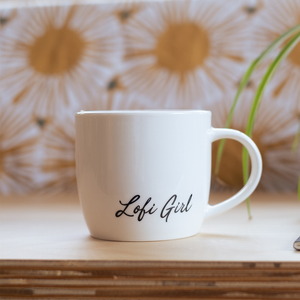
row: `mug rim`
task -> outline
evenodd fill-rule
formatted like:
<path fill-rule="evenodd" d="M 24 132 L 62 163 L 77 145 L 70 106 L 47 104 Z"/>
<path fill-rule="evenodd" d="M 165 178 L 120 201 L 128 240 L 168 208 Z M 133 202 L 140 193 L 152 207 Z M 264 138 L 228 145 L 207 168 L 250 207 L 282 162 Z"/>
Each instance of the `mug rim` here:
<path fill-rule="evenodd" d="M 147 109 L 148 110 L 104 110 L 86 111 L 82 110 L 76 113 L 77 116 L 82 115 L 101 115 L 106 114 L 111 115 L 115 114 L 116 115 L 126 115 L 145 114 L 210 114 L 211 116 L 211 111 L 206 110 L 202 110 L 182 109 L 174 109 L 170 110 L 168 109 L 164 110 L 160 109 L 156 110 L 155 109 L 151 110 Z"/>

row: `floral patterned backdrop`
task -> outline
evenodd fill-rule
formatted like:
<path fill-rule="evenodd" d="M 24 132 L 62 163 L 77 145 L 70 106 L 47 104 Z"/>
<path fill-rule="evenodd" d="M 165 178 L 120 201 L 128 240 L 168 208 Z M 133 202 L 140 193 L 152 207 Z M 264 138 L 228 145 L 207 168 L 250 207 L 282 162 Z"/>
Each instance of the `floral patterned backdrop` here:
<path fill-rule="evenodd" d="M 250 62 L 274 39 L 291 27 L 300 23 L 300 0 L 239 0 L 197 0 L 163 1 L 142 1 L 81 2 L 53 5 L 54 1 L 0 1 L 0 176 L 0 194 L 38 192 L 76 192 L 74 149 L 74 115 L 78 110 L 161 109 L 207 109 L 212 111 L 214 127 L 224 127 L 239 81 Z M 295 191 L 300 170 L 300 148 L 292 152 L 292 144 L 299 125 L 300 111 L 300 44 L 298 44 L 279 69 L 265 93 L 254 130 L 253 138 L 262 153 L 264 168 L 259 188 L 269 191 Z M 242 186 L 241 145 L 233 141 L 227 141 L 219 175 L 211 181 L 214 189 L 238 188 Z M 241 99 L 231 127 L 244 131 L 251 99 L 268 62 L 254 74 Z M 213 143 L 213 167 L 215 162 L 217 144 Z"/>

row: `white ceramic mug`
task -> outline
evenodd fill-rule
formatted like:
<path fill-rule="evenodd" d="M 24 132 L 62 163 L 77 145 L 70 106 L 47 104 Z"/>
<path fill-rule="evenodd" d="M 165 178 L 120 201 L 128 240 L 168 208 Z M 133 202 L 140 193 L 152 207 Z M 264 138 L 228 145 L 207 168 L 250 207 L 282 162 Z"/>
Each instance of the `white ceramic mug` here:
<path fill-rule="evenodd" d="M 79 196 L 86 223 L 92 236 L 100 239 L 122 241 L 146 241 L 176 239 L 191 236 L 198 233 L 204 219 L 227 211 L 243 201 L 253 192 L 259 181 L 262 170 L 262 160 L 258 149 L 251 139 L 238 130 L 211 128 L 211 112 L 195 110 L 146 110 L 144 111 L 82 111 L 76 114 L 76 168 Z M 214 140 L 229 138 L 241 142 L 247 149 L 251 157 L 252 169 L 249 180 L 242 190 L 228 200 L 213 206 L 208 205 L 211 173 L 211 145 Z"/>

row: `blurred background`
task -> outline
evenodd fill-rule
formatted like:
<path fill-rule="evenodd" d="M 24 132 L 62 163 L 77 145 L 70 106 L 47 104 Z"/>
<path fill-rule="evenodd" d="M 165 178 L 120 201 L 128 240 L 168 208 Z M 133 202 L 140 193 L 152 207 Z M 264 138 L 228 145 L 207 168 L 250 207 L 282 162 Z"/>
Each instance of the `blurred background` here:
<path fill-rule="evenodd" d="M 80 110 L 166 109 L 203 109 L 212 111 L 212 122 L 214 127 L 224 127 L 237 87 L 248 65 L 277 37 L 300 22 L 300 0 L 199 0 L 163 1 L 6 1 L 1 0 L 0 8 L 0 194 L 51 193 L 76 192 L 74 114 Z M 265 92 L 255 125 L 253 138 L 262 153 L 264 168 L 259 189 L 270 192 L 283 191 L 296 191 L 300 168 L 300 149 L 292 150 L 292 144 L 299 126 L 300 114 L 300 44 L 298 44 L 282 64 Z M 242 187 L 242 146 L 233 141 L 227 140 L 219 174 L 212 176 L 212 190 L 232 190 Z M 244 132 L 252 98 L 266 67 L 276 55 L 278 49 L 266 61 L 252 77 L 239 103 L 231 127 Z M 218 143 L 213 143 L 213 169 Z"/>

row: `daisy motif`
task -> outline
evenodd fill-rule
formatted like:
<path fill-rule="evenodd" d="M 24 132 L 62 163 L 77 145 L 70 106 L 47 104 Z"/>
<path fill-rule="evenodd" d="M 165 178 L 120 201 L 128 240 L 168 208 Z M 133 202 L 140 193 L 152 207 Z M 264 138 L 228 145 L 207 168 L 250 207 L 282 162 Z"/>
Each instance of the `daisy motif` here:
<path fill-rule="evenodd" d="M 65 107 L 77 107 L 81 103 L 87 102 L 96 95 L 99 86 L 104 86 L 115 71 L 114 69 L 121 59 L 121 39 L 118 22 L 106 5 L 87 5 L 67 6 L 24 7 L 16 20 L 7 26 L 1 38 L 0 52 L 1 62 L 0 82 L 2 99 L 13 104 L 21 104 L 28 109 L 35 112 L 41 117 L 52 116 Z"/>
<path fill-rule="evenodd" d="M 127 1 L 123 2 L 120 2 L 116 4 L 113 5 L 113 10 L 112 8 L 113 13 L 122 25 L 126 24 L 134 15 L 140 11 L 146 6 L 144 2 L 142 1 Z"/>
<path fill-rule="evenodd" d="M 86 105 L 81 107 L 81 109 L 86 110 L 115 110 L 148 109 L 159 109 L 159 103 L 151 101 L 152 100 L 144 95 L 141 95 L 136 92 L 130 92 L 128 88 L 124 83 L 120 74 L 119 74 L 112 77 L 108 83 L 105 89 L 99 89 L 98 96 L 90 100 L 92 101 Z"/>
<path fill-rule="evenodd" d="M 136 13 L 124 26 L 124 41 L 125 45 L 123 83 L 132 91 L 145 95 L 153 101 L 157 101 L 162 108 L 201 108 L 203 102 L 212 102 L 240 78 L 245 58 L 243 44 L 245 33 L 245 22 L 246 16 L 240 13 L 240 2 L 221 1 L 217 2 L 203 1 L 164 1 L 159 3 L 151 2 L 145 8 Z"/>
<path fill-rule="evenodd" d="M 71 192 L 77 192 L 75 159 L 75 112 L 73 113 L 69 110 L 64 113 L 53 122 L 48 125 L 44 131 L 44 135 L 42 139 L 43 157 L 43 161 L 41 165 L 41 174 L 44 183 L 42 189 L 43 191 L 52 193 Z M 121 110 L 154 108 L 149 106 L 145 107 L 139 101 L 139 96 L 134 94 L 130 94 L 118 89 L 116 83 L 115 88 L 117 89 L 113 92 L 106 92 L 102 91 L 99 98 L 95 99 L 87 104 L 82 105 L 81 110 Z"/>
<path fill-rule="evenodd" d="M 260 12 L 255 21 L 255 27 L 253 41 L 254 52 L 261 51 L 267 47 L 271 42 L 291 28 L 300 23 L 300 2 L 297 0 L 288 0 L 290 1 L 280 0 L 274 1 L 264 0 L 265 9 Z M 300 65 L 300 43 L 298 43 L 278 69 L 269 85 L 268 90 L 271 94 L 271 96 L 281 102 L 290 109 L 293 110 L 296 116 L 300 117 Z M 275 57 L 275 55 L 279 53 L 279 50 L 272 54 L 269 60 L 269 64 Z"/>
<path fill-rule="evenodd" d="M 57 193 L 62 192 L 77 192 L 77 187 L 75 169 L 75 115 L 68 112 L 62 115 L 46 128 L 42 141 L 44 157 L 41 167 L 41 172 L 44 179 L 44 183 L 42 190 L 45 192 Z"/>
<path fill-rule="evenodd" d="M 246 0 L 248 1 L 243 1 L 242 12 L 246 14 L 247 14 L 249 20 L 255 16 L 260 10 L 264 9 L 264 5 L 263 1 L 265 0 Z"/>
<path fill-rule="evenodd" d="M 271 98 L 263 98 L 254 127 L 252 138 L 258 147 L 261 153 L 263 161 L 263 173 L 258 188 L 268 191 L 296 191 L 299 176 L 300 164 L 300 147 L 296 151 L 292 151 L 292 146 L 298 127 L 298 120 L 287 107 Z M 234 188 L 240 188 L 243 186 L 242 165 L 242 145 L 236 141 L 227 139 L 225 145 L 218 177 L 213 180 L 214 188 L 221 187 L 216 181 L 225 187 Z M 244 132 L 246 127 L 251 104 L 254 94 L 251 88 L 245 92 L 236 108 L 231 126 L 231 128 Z M 221 101 L 207 108 L 212 111 L 212 123 L 214 127 L 224 127 L 232 104 L 228 101 Z M 212 146 L 213 151 L 212 154 L 212 174 L 215 170 L 216 156 L 219 142 L 215 142 Z M 228 96 L 235 97 L 233 94 Z"/>
<path fill-rule="evenodd" d="M 26 193 L 37 189 L 38 185 L 36 178 L 38 170 L 39 158 L 37 154 L 37 143 L 40 132 L 34 122 L 26 115 L 22 109 L 17 109 L 13 107 L 2 105 L 0 112 L 0 194 Z"/>
<path fill-rule="evenodd" d="M 0 9 L 0 32 L 12 21 L 16 18 L 17 14 L 16 9 L 7 8 L 4 8 Z"/>

